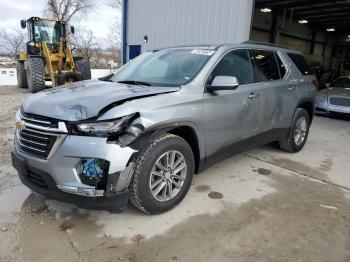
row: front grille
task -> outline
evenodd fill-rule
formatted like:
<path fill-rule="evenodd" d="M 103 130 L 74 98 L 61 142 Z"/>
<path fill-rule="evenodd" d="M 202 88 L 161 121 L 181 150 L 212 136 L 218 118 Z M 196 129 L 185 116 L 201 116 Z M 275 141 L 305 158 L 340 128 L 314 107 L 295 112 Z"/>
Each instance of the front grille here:
<path fill-rule="evenodd" d="M 58 147 L 54 145 L 58 144 L 63 140 L 64 136 L 62 133 L 67 133 L 65 124 L 54 119 L 47 118 L 42 116 L 32 115 L 21 112 L 19 116 L 20 126 L 16 133 L 16 140 L 20 151 L 22 152 L 39 158 L 47 159 L 53 149 Z"/>
<path fill-rule="evenodd" d="M 22 151 L 31 155 L 33 155 L 40 158 L 46 159 L 50 153 L 54 145 L 57 140 L 57 135 L 53 134 L 45 133 L 38 130 L 32 129 L 27 128 L 22 130 L 17 133 L 19 146 L 21 150 Z"/>
<path fill-rule="evenodd" d="M 329 102 L 332 105 L 347 107 L 350 107 L 350 98 L 338 97 L 330 97 Z"/>
<path fill-rule="evenodd" d="M 34 173 L 30 171 L 28 171 L 27 176 L 27 177 L 31 183 L 32 183 L 40 187 L 47 189 L 47 185 L 44 180 L 41 176 L 41 175 Z"/>
<path fill-rule="evenodd" d="M 27 123 L 30 124 L 46 128 L 58 128 L 58 122 L 57 120 L 41 116 L 21 112 L 21 119 Z"/>

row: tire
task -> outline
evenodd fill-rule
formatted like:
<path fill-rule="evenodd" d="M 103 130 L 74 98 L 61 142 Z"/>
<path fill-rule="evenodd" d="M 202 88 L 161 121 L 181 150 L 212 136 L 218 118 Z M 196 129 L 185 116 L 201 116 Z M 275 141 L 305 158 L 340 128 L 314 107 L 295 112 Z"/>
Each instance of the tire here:
<path fill-rule="evenodd" d="M 82 58 L 75 58 L 74 61 L 76 69 L 81 73 L 81 80 L 87 80 L 91 79 L 91 71 L 89 62 L 86 59 Z"/>
<path fill-rule="evenodd" d="M 45 71 L 44 64 L 43 60 L 39 57 L 29 57 L 27 63 L 27 67 L 26 74 L 29 91 L 32 93 L 35 93 L 41 91 L 45 89 Z"/>
<path fill-rule="evenodd" d="M 70 80 L 74 82 L 81 81 L 81 75 L 76 73 L 77 72 L 66 72 L 68 73 L 64 73 L 57 76 L 57 86 L 63 85 L 66 84 L 66 80 Z"/>
<path fill-rule="evenodd" d="M 16 68 L 17 73 L 17 77 L 18 87 L 21 88 L 28 88 L 26 73 L 26 71 L 24 67 L 24 61 L 17 61 Z"/>
<path fill-rule="evenodd" d="M 192 149 L 186 141 L 180 137 L 166 133 L 151 141 L 140 153 L 135 162 L 135 169 L 130 186 L 130 191 L 129 200 L 135 207 L 144 212 L 154 214 L 164 212 L 171 209 L 181 202 L 189 190 L 193 176 L 195 163 Z M 159 196 L 155 197 L 152 194 L 151 184 L 154 177 L 158 179 L 168 179 L 169 184 L 172 176 L 168 171 L 169 178 L 155 176 L 150 173 L 156 167 L 155 163 L 163 156 L 169 152 L 173 152 L 179 154 L 174 159 L 173 163 L 183 157 L 183 161 L 178 164 L 175 169 L 180 167 L 184 164 L 188 166 L 180 170 L 184 173 L 176 173 L 177 177 L 182 176 L 183 181 L 178 180 L 177 184 L 182 186 L 179 188 L 174 186 L 174 184 L 171 184 L 173 194 L 172 198 L 160 200 L 161 196 L 164 192 L 164 189 L 161 191 Z M 167 184 L 165 186 L 168 193 L 171 191 Z M 159 184 L 159 188 L 162 183 L 167 183 L 168 182 L 162 181 Z M 152 183 L 156 184 L 155 179 Z M 153 188 L 156 192 L 157 187 Z"/>
<path fill-rule="evenodd" d="M 305 109 L 301 108 L 297 108 L 296 112 L 295 112 L 292 124 L 289 132 L 284 138 L 279 141 L 279 145 L 281 149 L 287 152 L 294 153 L 299 152 L 304 146 L 307 140 L 309 132 L 310 122 L 310 117 L 308 113 Z M 297 140 L 296 137 L 298 130 L 301 132 L 300 135 L 303 133 L 304 137 L 301 142 L 301 140 Z M 298 129 L 298 125 L 303 122 L 304 119 L 305 121 L 305 130 Z"/>

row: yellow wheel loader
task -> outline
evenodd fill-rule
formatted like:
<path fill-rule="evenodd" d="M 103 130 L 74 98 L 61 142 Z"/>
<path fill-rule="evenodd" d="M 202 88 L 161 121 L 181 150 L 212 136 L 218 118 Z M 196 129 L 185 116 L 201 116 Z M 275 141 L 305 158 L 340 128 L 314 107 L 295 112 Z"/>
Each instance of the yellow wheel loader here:
<path fill-rule="evenodd" d="M 45 89 L 45 81 L 51 81 L 53 87 L 76 81 L 91 79 L 91 73 L 90 66 L 87 60 L 81 57 L 73 57 L 66 35 L 66 25 L 64 21 L 36 17 L 32 17 L 27 20 L 21 20 L 21 26 L 23 29 L 27 28 L 28 34 L 28 41 L 26 45 L 27 51 L 20 54 L 17 63 L 17 79 L 19 88 L 28 88 L 30 92 L 34 93 Z M 74 33 L 74 27 L 71 27 L 71 33 Z"/>

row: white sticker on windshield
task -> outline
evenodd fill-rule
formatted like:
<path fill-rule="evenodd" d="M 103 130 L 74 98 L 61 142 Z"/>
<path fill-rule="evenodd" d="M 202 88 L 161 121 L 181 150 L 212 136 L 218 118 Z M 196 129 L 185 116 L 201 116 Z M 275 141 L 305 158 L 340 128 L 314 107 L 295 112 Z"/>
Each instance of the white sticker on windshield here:
<path fill-rule="evenodd" d="M 200 55 L 210 56 L 214 53 L 216 52 L 212 50 L 200 49 L 195 49 L 191 51 L 191 54 L 195 54 Z"/>

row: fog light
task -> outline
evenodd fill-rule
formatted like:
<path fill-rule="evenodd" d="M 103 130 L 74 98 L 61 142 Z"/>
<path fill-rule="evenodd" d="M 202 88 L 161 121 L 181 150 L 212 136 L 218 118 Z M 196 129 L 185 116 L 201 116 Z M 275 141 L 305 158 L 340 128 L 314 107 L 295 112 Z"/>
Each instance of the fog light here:
<path fill-rule="evenodd" d="M 77 169 L 81 182 L 84 184 L 97 187 L 98 188 L 104 189 L 103 186 L 105 186 L 107 181 L 108 172 L 109 166 L 109 162 L 105 160 L 93 158 L 89 159 L 86 159 L 82 160 L 80 164 L 78 165 Z"/>

